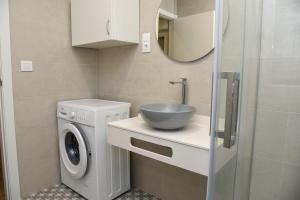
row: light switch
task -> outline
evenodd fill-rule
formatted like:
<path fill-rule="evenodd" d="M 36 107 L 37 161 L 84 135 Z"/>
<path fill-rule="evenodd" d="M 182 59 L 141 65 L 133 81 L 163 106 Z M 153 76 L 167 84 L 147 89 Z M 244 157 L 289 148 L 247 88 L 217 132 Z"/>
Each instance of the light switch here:
<path fill-rule="evenodd" d="M 32 61 L 21 61 L 21 72 L 32 72 L 33 70 L 33 66 Z"/>
<path fill-rule="evenodd" d="M 151 51 L 151 44 L 150 40 L 151 42 L 151 37 L 150 33 L 144 33 L 142 36 L 142 46 L 143 44 L 142 48 L 142 52 L 145 53 L 150 53 Z"/>

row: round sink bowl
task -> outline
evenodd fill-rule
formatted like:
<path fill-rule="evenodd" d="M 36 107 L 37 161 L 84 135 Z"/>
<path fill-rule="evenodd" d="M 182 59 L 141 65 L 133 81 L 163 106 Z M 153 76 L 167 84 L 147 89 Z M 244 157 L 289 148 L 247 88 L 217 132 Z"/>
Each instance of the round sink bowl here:
<path fill-rule="evenodd" d="M 146 105 L 141 105 L 140 110 L 141 115 L 143 118 L 151 127 L 159 129 L 167 130 L 171 130 L 178 129 L 182 128 L 188 124 L 190 120 L 193 116 L 196 110 L 194 107 L 183 104 L 150 104 Z"/>

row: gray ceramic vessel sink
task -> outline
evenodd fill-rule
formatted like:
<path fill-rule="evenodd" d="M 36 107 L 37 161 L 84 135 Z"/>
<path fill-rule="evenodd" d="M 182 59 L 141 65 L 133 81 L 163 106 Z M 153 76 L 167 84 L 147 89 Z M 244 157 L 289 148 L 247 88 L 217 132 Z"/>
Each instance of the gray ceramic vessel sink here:
<path fill-rule="evenodd" d="M 183 104 L 149 104 L 147 105 L 142 105 L 140 108 L 140 112 L 143 118 L 148 124 L 154 128 L 167 130 L 171 130 L 183 128 L 190 120 L 193 116 L 196 110 L 194 107 Z"/>

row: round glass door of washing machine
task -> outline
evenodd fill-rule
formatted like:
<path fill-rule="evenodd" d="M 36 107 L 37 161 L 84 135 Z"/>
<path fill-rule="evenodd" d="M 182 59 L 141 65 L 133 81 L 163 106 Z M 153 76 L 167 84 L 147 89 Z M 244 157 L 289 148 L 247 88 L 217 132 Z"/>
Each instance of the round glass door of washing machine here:
<path fill-rule="evenodd" d="M 87 170 L 88 164 L 88 153 L 87 144 L 84 135 L 83 131 L 78 127 L 72 123 L 68 123 L 64 125 L 59 137 L 59 141 L 60 155 L 65 167 L 70 174 L 73 178 L 78 179 L 82 178 L 85 174 Z"/>

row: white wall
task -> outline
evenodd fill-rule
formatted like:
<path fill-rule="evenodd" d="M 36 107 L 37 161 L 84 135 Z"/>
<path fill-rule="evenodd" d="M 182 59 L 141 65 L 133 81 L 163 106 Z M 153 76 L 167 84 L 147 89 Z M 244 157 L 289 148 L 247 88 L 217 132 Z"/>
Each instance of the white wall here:
<path fill-rule="evenodd" d="M 251 196 L 251 200 L 300 200 L 300 192 L 299 188 L 300 184 L 300 122 L 300 1 L 296 0 L 264 0 L 263 13 L 263 26 L 260 81 L 259 88 L 257 124 L 255 140 L 254 159 L 252 175 Z"/>

